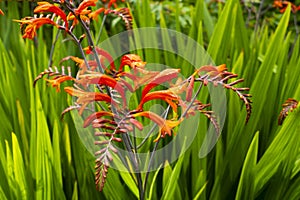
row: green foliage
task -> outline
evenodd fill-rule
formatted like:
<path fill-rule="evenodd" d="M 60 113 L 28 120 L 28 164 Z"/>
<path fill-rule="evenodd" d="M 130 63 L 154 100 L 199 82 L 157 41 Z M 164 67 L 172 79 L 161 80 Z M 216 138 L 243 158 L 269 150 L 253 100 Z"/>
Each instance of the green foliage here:
<path fill-rule="evenodd" d="M 187 6 L 177 3 L 152 4 L 147 0 L 131 4 L 136 27 L 146 27 L 159 25 L 163 27 L 174 26 L 174 30 L 186 32 L 189 36 L 205 46 L 217 65 L 225 62 L 228 68 L 245 78 L 244 86 L 252 88 L 250 92 L 253 96 L 253 111 L 249 123 L 245 125 L 245 113 L 241 104 L 232 93 L 228 93 L 228 105 L 226 122 L 220 139 L 212 152 L 204 158 L 198 158 L 199 148 L 202 144 L 207 125 L 205 118 L 201 118 L 199 127 L 203 127 L 190 148 L 176 163 L 169 164 L 157 171 L 150 174 L 145 197 L 149 199 L 172 199 L 176 198 L 189 199 L 293 199 L 299 198 L 300 184 L 300 156 L 299 152 L 300 112 L 299 107 L 289 114 L 282 126 L 277 126 L 277 119 L 283 102 L 290 97 L 300 100 L 300 51 L 300 38 L 294 45 L 294 51 L 289 55 L 295 33 L 287 32 L 290 19 L 289 8 L 282 17 L 275 31 L 263 26 L 258 33 L 247 29 L 243 17 L 243 8 L 237 0 L 233 0 L 219 6 L 219 16 L 216 23 L 204 0 L 197 1 L 196 5 L 191 5 L 183 11 L 186 16 L 182 16 L 175 8 Z M 17 19 L 25 13 L 30 13 L 29 3 L 24 3 L 22 14 L 18 13 L 18 3 L 10 2 L 6 10 L 3 1 L 0 6 L 7 15 L 0 17 L 0 95 L 0 129 L 0 199 L 108 199 L 137 198 L 138 194 L 134 179 L 127 174 L 110 169 L 106 184 L 102 194 L 95 190 L 93 172 L 94 158 L 81 143 L 71 117 L 67 115 L 63 121 L 59 119 L 61 111 L 67 106 L 66 102 L 67 96 L 62 93 L 58 95 L 53 89 L 46 89 L 46 84 L 38 83 L 37 88 L 32 87 L 33 78 L 48 65 L 47 47 L 41 31 L 36 41 L 24 41 L 21 37 L 17 23 L 12 23 L 12 18 Z M 144 52 L 144 59 L 156 63 L 182 66 L 183 73 L 188 73 L 187 64 L 183 59 L 172 56 L 166 53 L 162 56 L 149 49 Z M 75 49 L 72 43 L 67 47 L 59 41 L 60 50 L 54 57 L 54 62 L 65 56 L 68 49 Z M 172 7 L 170 16 L 161 8 Z M 170 38 L 164 38 L 165 45 L 170 45 Z M 101 40 L 105 39 L 107 32 L 101 35 Z M 155 15 L 150 10 L 155 8 Z M 53 30 L 53 38 L 57 31 Z"/>

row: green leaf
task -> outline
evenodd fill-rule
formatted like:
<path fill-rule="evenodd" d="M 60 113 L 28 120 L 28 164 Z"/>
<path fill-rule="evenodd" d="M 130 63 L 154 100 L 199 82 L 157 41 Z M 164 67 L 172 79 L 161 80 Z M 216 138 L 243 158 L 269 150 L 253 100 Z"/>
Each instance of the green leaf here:
<path fill-rule="evenodd" d="M 254 199 L 254 192 L 253 194 L 254 186 L 253 188 L 254 183 L 255 175 L 253 170 L 256 165 L 257 162 L 258 146 L 259 132 L 257 132 L 254 137 L 251 143 L 246 156 L 242 170 L 236 196 L 235 198 L 236 200 L 241 199 Z"/>

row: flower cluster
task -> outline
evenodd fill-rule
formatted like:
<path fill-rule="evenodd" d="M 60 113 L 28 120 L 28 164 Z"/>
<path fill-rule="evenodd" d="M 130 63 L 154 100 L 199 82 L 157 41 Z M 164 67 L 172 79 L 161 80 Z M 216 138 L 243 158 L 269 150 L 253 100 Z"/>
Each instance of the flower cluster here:
<path fill-rule="evenodd" d="M 288 5 L 291 5 L 291 9 L 293 13 L 295 13 L 300 10 L 300 5 L 298 6 L 297 6 L 291 2 L 289 1 L 275 0 L 273 3 L 273 7 L 278 8 L 279 8 L 281 13 L 284 13 Z"/>
<path fill-rule="evenodd" d="M 107 6 L 104 5 L 98 9 L 96 9 L 96 4 L 99 0 L 83 0 L 77 7 L 73 1 L 60 0 L 58 1 L 53 1 L 57 4 L 53 4 L 45 1 L 41 2 L 38 2 L 38 6 L 34 9 L 34 13 L 51 13 L 45 17 L 36 18 L 34 17 L 26 17 L 20 20 L 13 20 L 20 23 L 22 33 L 24 38 L 32 39 L 36 36 L 36 32 L 41 26 L 46 24 L 50 24 L 64 30 L 68 33 L 77 25 L 80 23 L 85 23 L 87 26 L 90 22 L 90 20 L 97 20 L 98 16 L 102 13 L 106 14 L 114 14 L 121 17 L 125 22 L 127 28 L 131 28 L 132 18 L 129 12 L 128 8 L 124 8 L 118 9 L 116 0 L 110 0 L 107 4 Z M 95 9 L 93 12 L 90 8 L 95 7 Z M 1 11 L 0 9 L 0 14 L 2 14 Z M 114 9 L 111 8 L 114 7 Z"/>
<path fill-rule="evenodd" d="M 154 71 L 147 69 L 146 64 L 138 55 L 132 54 L 124 55 L 121 59 L 121 64 L 117 67 L 109 53 L 102 49 L 96 48 L 97 55 L 102 58 L 101 66 L 105 73 L 97 72 L 97 63 L 94 59 L 86 62 L 82 59 L 70 56 L 61 60 L 63 61 L 70 59 L 76 62 L 80 68 L 76 79 L 69 74 L 61 74 L 51 68 L 41 73 L 34 82 L 34 84 L 46 74 L 51 78 L 45 80 L 60 92 L 60 84 L 66 81 L 73 81 L 74 85 L 73 87 L 68 86 L 64 88 L 65 92 L 76 98 L 75 104 L 65 110 L 63 114 L 71 110 L 77 109 L 80 115 L 84 112 L 90 112 L 92 107 L 98 106 L 99 110 L 94 112 L 85 118 L 83 126 L 86 127 L 91 125 L 96 131 L 95 136 L 102 138 L 94 143 L 100 146 L 100 150 L 96 153 L 97 158 L 96 163 L 96 183 L 101 191 L 104 186 L 107 170 L 112 159 L 112 153 L 116 153 L 117 149 L 113 147 L 113 142 L 123 142 L 122 135 L 135 131 L 135 129 L 143 131 L 143 122 L 142 118 L 147 118 L 156 124 L 159 128 L 158 134 L 153 141 L 157 142 L 166 135 L 171 136 L 175 133 L 174 128 L 178 126 L 184 119 L 194 115 L 197 111 L 203 114 L 211 121 L 215 128 L 216 134 L 220 135 L 220 130 L 217 119 L 212 111 L 206 110 L 211 104 L 205 104 L 197 100 L 198 93 L 194 94 L 196 82 L 200 83 L 199 90 L 203 86 L 210 84 L 215 86 L 219 85 L 236 93 L 246 105 L 247 115 L 246 122 L 249 118 L 251 113 L 251 104 L 250 95 L 242 93 L 250 88 L 239 88 L 233 87 L 238 83 L 242 82 L 244 79 L 238 79 L 229 83 L 227 82 L 238 75 L 228 72 L 225 65 L 216 66 L 203 66 L 198 69 L 190 76 L 184 80 L 178 77 L 180 70 L 176 69 L 167 69 L 160 71 Z M 166 103 L 172 110 L 166 118 L 156 113 L 145 109 L 145 104 L 154 100 L 159 100 Z M 140 96 L 137 107 L 130 108 L 127 97 L 133 95 Z M 157 89 L 159 85 L 168 86 L 166 90 Z M 87 54 L 92 53 L 89 48 L 85 48 Z M 123 70 L 130 67 L 130 70 Z"/>
<path fill-rule="evenodd" d="M 95 183 L 99 190 L 103 189 L 110 164 L 113 160 L 113 157 L 118 151 L 114 144 L 118 144 L 133 154 L 137 153 L 138 147 L 146 143 L 142 141 L 139 145 L 133 146 L 129 136 L 134 134 L 136 130 L 143 131 L 145 120 L 151 121 L 158 129 L 157 136 L 152 139 L 157 144 L 162 138 L 175 135 L 178 126 L 186 119 L 194 116 L 197 111 L 208 118 L 214 126 L 217 137 L 221 131 L 215 113 L 208 109 L 211 105 L 198 100 L 200 89 L 208 85 L 220 86 L 236 93 L 245 104 L 247 112 L 246 123 L 251 115 L 251 95 L 243 93 L 250 88 L 244 88 L 234 87 L 244 79 L 231 80 L 236 78 L 237 74 L 228 72 L 225 65 L 215 66 L 210 65 L 202 66 L 186 79 L 179 76 L 180 70 L 171 68 L 160 71 L 155 71 L 148 68 L 146 63 L 136 54 L 127 54 L 122 56 L 119 65 L 114 60 L 110 53 L 100 48 L 95 45 L 89 29 L 90 22 L 97 19 L 100 13 L 117 15 L 122 18 L 128 30 L 132 28 L 132 18 L 128 8 L 117 8 L 117 0 L 104 1 L 102 7 L 96 8 L 97 0 L 84 0 L 77 6 L 73 1 L 57 0 L 55 4 L 47 2 L 38 2 L 38 6 L 34 9 L 34 13 L 50 13 L 49 15 L 37 17 L 28 17 L 15 21 L 20 23 L 23 37 L 32 39 L 36 36 L 36 32 L 43 24 L 49 24 L 67 33 L 76 44 L 81 53 L 81 57 L 70 56 L 60 59 L 61 71 L 51 65 L 37 76 L 33 84 L 47 75 L 46 82 L 59 92 L 63 83 L 69 81 L 74 85 L 63 87 L 65 92 L 76 99 L 75 103 L 63 111 L 62 115 L 72 110 L 77 110 L 80 115 L 84 116 L 84 127 L 93 126 L 97 140 L 95 144 L 99 146 L 99 150 L 95 152 L 96 164 Z M 146 105 L 154 101 L 166 106 L 166 113 L 162 115 L 149 110 Z M 77 75 L 73 77 L 69 66 L 66 73 L 62 63 L 68 60 L 74 61 L 79 68 Z M 78 25 L 83 28 L 84 34 L 78 38 L 72 31 Z M 89 45 L 83 49 L 81 42 L 86 37 Z M 153 128 L 150 134 L 145 134 L 145 139 L 151 139 L 151 135 L 157 129 Z M 133 95 L 139 102 L 135 105 L 129 100 Z M 91 59 L 86 58 L 92 53 Z M 136 162 L 133 158 L 132 162 Z"/>

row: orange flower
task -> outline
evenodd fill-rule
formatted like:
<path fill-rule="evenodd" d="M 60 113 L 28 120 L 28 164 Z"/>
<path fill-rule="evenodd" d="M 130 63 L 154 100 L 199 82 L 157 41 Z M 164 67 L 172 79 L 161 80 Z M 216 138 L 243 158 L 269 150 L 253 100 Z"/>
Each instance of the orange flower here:
<path fill-rule="evenodd" d="M 98 15 L 105 11 L 105 8 L 100 8 L 88 14 L 88 17 L 94 19 L 92 20 L 97 20 Z"/>
<path fill-rule="evenodd" d="M 153 121 L 154 122 L 160 127 L 158 137 L 153 141 L 156 142 L 158 141 L 160 137 L 165 137 L 165 136 L 167 133 L 170 137 L 172 134 L 172 129 L 177 126 L 181 123 L 183 119 L 182 118 L 179 120 L 166 120 L 161 117 L 158 115 L 150 111 L 143 111 L 145 112 L 141 112 L 131 115 L 134 117 L 138 117 L 140 116 L 145 117 Z"/>
<path fill-rule="evenodd" d="M 205 72 L 209 74 L 209 75 L 214 77 L 215 76 L 219 75 L 220 73 L 226 71 L 224 70 L 228 70 L 227 69 L 225 64 L 224 64 L 217 66 L 207 65 L 200 67 L 202 68 L 197 69 L 193 75 L 194 77 L 198 72 L 199 76 L 201 72 Z"/>
<path fill-rule="evenodd" d="M 110 8 L 113 6 L 116 8 L 117 8 L 117 0 L 110 0 L 107 7 Z M 107 0 L 103 0 L 101 1 L 105 3 L 106 1 Z M 125 0 L 121 0 L 121 2 L 125 2 Z"/>
<path fill-rule="evenodd" d="M 63 10 L 62 10 L 58 7 L 54 5 L 49 3 L 50 2 L 38 2 L 38 5 L 34 10 L 35 13 L 46 12 L 51 12 L 56 14 L 61 17 L 61 19 L 65 22 L 65 26 L 68 31 L 68 23 L 66 15 Z"/>
<path fill-rule="evenodd" d="M 78 15 L 89 14 L 85 12 L 87 11 L 86 9 L 90 6 L 96 6 L 96 4 L 98 0 L 85 0 L 81 2 L 77 9 L 74 10 L 76 15 Z"/>
<path fill-rule="evenodd" d="M 82 105 L 80 111 L 79 109 L 79 114 L 81 115 L 83 111 L 88 104 L 92 102 L 99 101 L 104 101 L 110 104 L 114 104 L 115 106 L 115 102 L 106 94 L 105 94 L 98 92 L 87 92 L 82 90 L 76 89 L 72 87 L 65 87 L 64 89 L 69 95 L 73 96 L 78 97 L 77 102 L 77 103 Z"/>
<path fill-rule="evenodd" d="M 60 84 L 65 81 L 70 80 L 75 80 L 73 77 L 69 76 L 60 76 L 62 77 L 58 77 L 52 80 L 47 79 L 45 80 L 53 86 L 51 87 L 55 87 L 57 92 L 61 91 L 60 90 Z"/>
<path fill-rule="evenodd" d="M 143 62 L 139 56 L 135 54 L 126 54 L 128 55 L 124 55 L 121 60 L 121 64 L 119 70 L 120 72 L 123 71 L 123 67 L 126 65 L 128 65 L 132 68 L 134 69 L 137 68 L 144 68 L 144 67 L 146 63 L 147 62 Z"/>
<path fill-rule="evenodd" d="M 138 106 L 138 110 L 142 110 L 143 109 L 143 105 L 147 102 L 151 100 L 158 99 L 160 99 L 166 101 L 172 108 L 176 113 L 177 111 L 177 104 L 172 101 L 177 101 L 179 100 L 178 96 L 172 93 L 171 91 L 167 90 L 159 90 L 161 91 L 157 91 L 151 92 L 145 95 L 142 99 L 139 105 Z"/>
<path fill-rule="evenodd" d="M 289 1 L 277 1 L 275 0 L 273 4 L 273 7 L 278 8 L 280 8 L 280 12 L 282 13 L 285 12 L 286 9 L 289 4 L 291 4 L 291 9 L 293 13 L 296 13 L 299 9 L 300 11 L 300 6 L 297 7 L 297 6 Z"/>
<path fill-rule="evenodd" d="M 178 69 L 165 69 L 153 78 L 150 83 L 147 84 L 144 88 L 142 92 L 142 98 L 153 88 L 158 85 L 171 80 L 177 77 L 180 70 Z"/>
<path fill-rule="evenodd" d="M 111 103 L 112 101 L 110 97 L 106 94 L 105 94 L 98 92 L 87 92 L 82 90 L 76 89 L 72 87 L 65 87 L 64 90 L 69 94 L 72 96 L 74 96 L 78 97 L 77 103 L 81 104 L 86 102 L 99 101 L 104 101 L 108 103 Z"/>
<path fill-rule="evenodd" d="M 27 38 L 32 39 L 36 36 L 36 32 L 38 28 L 45 24 L 51 24 L 57 26 L 57 24 L 50 19 L 48 18 L 42 17 L 44 18 L 25 18 L 21 20 L 14 20 L 15 22 L 19 22 L 21 25 L 21 31 L 23 28 L 25 24 L 26 26 L 24 32 L 22 32 L 23 34 L 22 38 Z"/>
<path fill-rule="evenodd" d="M 4 16 L 4 14 L 2 10 L 0 8 L 0 14 Z"/>
<path fill-rule="evenodd" d="M 80 78 L 79 82 L 82 81 L 82 83 L 89 84 L 94 84 L 105 85 L 119 92 L 123 101 L 124 107 L 126 103 L 125 92 L 124 87 L 123 89 L 121 82 L 119 82 L 113 78 L 107 75 L 103 74 L 85 74 L 78 77 Z"/>

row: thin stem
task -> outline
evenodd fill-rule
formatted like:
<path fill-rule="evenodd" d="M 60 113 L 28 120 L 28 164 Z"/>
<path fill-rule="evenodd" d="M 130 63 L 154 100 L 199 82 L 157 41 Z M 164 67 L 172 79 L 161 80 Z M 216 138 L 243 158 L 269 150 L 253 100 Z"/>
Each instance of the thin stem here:
<path fill-rule="evenodd" d="M 88 63 L 85 55 L 81 44 L 79 40 L 77 38 L 71 31 L 67 31 L 67 32 L 73 39 L 79 48 L 80 52 L 83 57 L 85 64 L 86 65 L 89 70 L 90 68 L 90 67 Z"/>
<path fill-rule="evenodd" d="M 293 17 L 294 23 L 296 34 L 294 40 L 294 41 L 289 52 L 289 53 L 288 57 L 290 58 L 294 49 L 297 39 L 299 35 L 299 31 L 297 21 L 297 17 L 295 13 L 293 13 Z"/>
<path fill-rule="evenodd" d="M 259 9 L 256 16 L 256 20 L 254 32 L 255 31 L 256 33 L 259 25 L 259 20 L 262 14 L 263 5 L 265 1 L 266 0 L 262 0 L 260 4 Z"/>
<path fill-rule="evenodd" d="M 58 39 L 59 33 L 60 35 L 60 30 L 58 29 L 55 39 L 51 47 L 50 54 L 49 55 L 48 68 L 52 66 L 53 58 L 54 51 L 56 43 Z"/>
<path fill-rule="evenodd" d="M 154 159 L 154 155 L 158 147 L 159 141 L 160 143 L 161 138 L 159 138 L 157 142 L 155 144 L 152 152 L 151 152 L 149 164 L 147 170 L 145 177 L 143 189 L 145 193 L 146 190 L 148 179 L 150 173 L 150 169 Z M 143 198 L 140 199 L 144 199 L 144 195 Z"/>
<path fill-rule="evenodd" d="M 203 83 L 201 82 L 199 87 L 195 95 L 191 101 L 191 103 L 190 103 L 185 111 L 181 116 L 181 118 L 184 118 L 185 117 L 192 106 L 197 97 L 198 96 L 203 85 Z"/>
<path fill-rule="evenodd" d="M 151 166 L 153 162 L 154 155 L 158 147 L 159 141 L 161 140 L 161 136 L 155 144 L 152 152 L 151 153 L 149 163 L 147 169 L 147 171 L 145 177 L 143 188 L 143 195 L 141 199 L 144 199 L 144 194 L 146 190 L 147 183 L 150 171 Z M 164 119 L 168 118 L 167 117 L 168 112 L 170 108 L 170 104 L 162 115 L 164 115 Z"/>
<path fill-rule="evenodd" d="M 105 21 L 106 21 L 107 15 L 104 15 L 100 28 L 98 36 L 96 42 L 96 44 L 97 46 L 100 40 L 100 36 L 101 37 L 104 25 Z"/>

